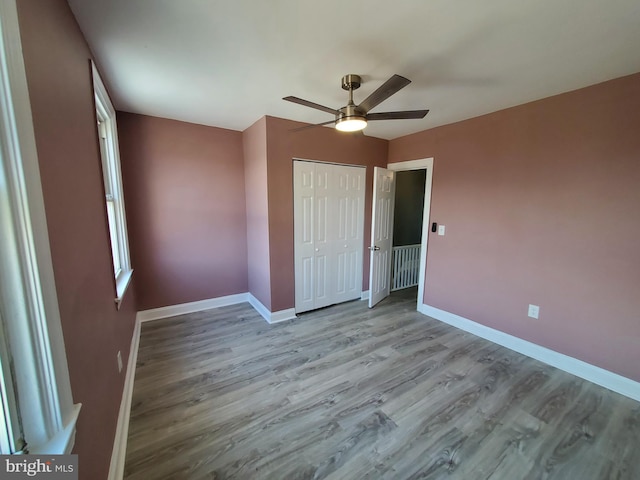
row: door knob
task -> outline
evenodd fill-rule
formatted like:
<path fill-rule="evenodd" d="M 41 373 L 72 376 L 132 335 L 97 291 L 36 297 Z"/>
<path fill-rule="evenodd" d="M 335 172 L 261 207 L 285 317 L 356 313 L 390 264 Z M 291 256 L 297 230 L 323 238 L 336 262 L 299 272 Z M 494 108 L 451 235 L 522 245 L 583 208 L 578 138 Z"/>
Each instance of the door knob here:
<path fill-rule="evenodd" d="M 368 247 L 369 250 L 374 251 L 379 251 L 380 249 L 380 247 L 376 246 L 372 246 Z"/>

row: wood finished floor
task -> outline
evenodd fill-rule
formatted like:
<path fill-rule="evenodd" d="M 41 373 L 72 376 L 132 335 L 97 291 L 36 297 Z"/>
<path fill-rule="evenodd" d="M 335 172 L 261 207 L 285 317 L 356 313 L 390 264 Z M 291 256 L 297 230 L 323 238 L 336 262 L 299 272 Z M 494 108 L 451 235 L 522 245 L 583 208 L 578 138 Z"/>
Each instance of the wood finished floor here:
<path fill-rule="evenodd" d="M 560 479 L 565 480 L 640 479 L 640 403 L 417 313 L 414 292 L 395 294 L 370 311 L 360 300 L 306 314 L 293 321 L 269 326 L 247 303 L 143 324 L 134 388 L 125 471 L 126 480 L 183 479 L 415 479 Z"/>

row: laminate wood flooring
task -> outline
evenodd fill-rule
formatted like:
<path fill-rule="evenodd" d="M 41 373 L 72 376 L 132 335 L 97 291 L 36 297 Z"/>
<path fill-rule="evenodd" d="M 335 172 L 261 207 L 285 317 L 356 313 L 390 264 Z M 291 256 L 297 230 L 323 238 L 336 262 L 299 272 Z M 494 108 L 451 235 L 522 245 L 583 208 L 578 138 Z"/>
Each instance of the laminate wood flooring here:
<path fill-rule="evenodd" d="M 126 480 L 183 479 L 501 479 L 640 480 L 640 403 L 415 312 L 415 291 L 396 293 L 371 310 L 360 300 L 300 315 L 298 319 L 270 326 L 246 303 L 143 324 L 134 386 L 125 471 Z"/>

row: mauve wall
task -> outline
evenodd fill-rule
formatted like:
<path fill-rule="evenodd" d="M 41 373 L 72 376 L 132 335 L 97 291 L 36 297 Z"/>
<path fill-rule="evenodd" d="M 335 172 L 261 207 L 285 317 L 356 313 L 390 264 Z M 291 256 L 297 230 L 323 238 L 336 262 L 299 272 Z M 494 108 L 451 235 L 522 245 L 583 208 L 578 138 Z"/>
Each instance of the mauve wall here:
<path fill-rule="evenodd" d="M 290 130 L 303 125 L 289 120 L 266 116 L 267 138 L 270 258 L 271 266 L 271 311 L 278 311 L 294 307 L 295 302 L 293 204 L 293 158 L 316 160 L 329 162 L 367 166 L 366 179 L 365 206 L 364 245 L 369 245 L 370 238 L 372 189 L 373 185 L 373 166 L 386 167 L 387 161 L 388 141 L 371 137 L 340 133 L 333 129 L 320 127 L 296 132 Z M 364 250 L 363 289 L 368 290 L 369 270 L 369 259 L 368 250 Z"/>
<path fill-rule="evenodd" d="M 17 5 L 42 183 L 57 292 L 74 402 L 82 403 L 74 451 L 79 455 L 80 479 L 103 479 L 107 476 L 122 392 L 125 371 L 118 373 L 116 355 L 120 349 L 126 366 L 137 309 L 132 286 L 126 294 L 120 311 L 116 310 L 113 271 L 108 230 L 89 61 L 91 54 L 65 0 L 20 0 Z"/>
<path fill-rule="evenodd" d="M 241 132 L 141 115 L 118 112 L 118 125 L 122 167 L 132 260 L 137 281 L 138 308 L 144 310 L 247 292 L 247 262 L 244 171 Z"/>
<path fill-rule="evenodd" d="M 444 238 L 430 233 L 426 274 L 425 303 L 640 381 L 640 73 L 495 113 L 393 140 L 390 144 L 390 162 L 435 157 L 431 210 L 431 219 L 447 226 Z M 541 306 L 539 321 L 526 317 L 529 303 Z"/>
<path fill-rule="evenodd" d="M 263 117 L 242 133 L 243 142 L 246 200 L 248 278 L 249 292 L 266 307 L 271 310 L 271 285 L 269 251 L 270 246 L 269 239 L 268 199 L 267 190 L 267 146 L 266 117 Z"/>

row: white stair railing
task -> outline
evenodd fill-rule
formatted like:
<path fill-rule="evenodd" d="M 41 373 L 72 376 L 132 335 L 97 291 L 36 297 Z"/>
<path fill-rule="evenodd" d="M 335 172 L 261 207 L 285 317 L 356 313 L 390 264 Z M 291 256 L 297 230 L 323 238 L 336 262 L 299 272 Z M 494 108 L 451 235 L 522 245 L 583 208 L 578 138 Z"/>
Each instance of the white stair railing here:
<path fill-rule="evenodd" d="M 399 290 L 413 286 L 418 285 L 419 278 L 420 244 L 413 245 L 401 246 L 392 248 L 392 284 L 391 291 Z"/>

